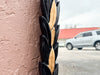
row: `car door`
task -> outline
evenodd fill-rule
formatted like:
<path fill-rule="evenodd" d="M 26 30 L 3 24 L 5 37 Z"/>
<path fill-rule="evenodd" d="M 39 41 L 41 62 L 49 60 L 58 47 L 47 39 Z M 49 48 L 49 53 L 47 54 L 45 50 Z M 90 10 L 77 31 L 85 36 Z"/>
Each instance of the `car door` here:
<path fill-rule="evenodd" d="M 86 32 L 82 33 L 78 35 L 74 38 L 75 40 L 74 41 L 74 45 L 77 47 L 89 46 L 92 45 L 92 41 L 93 37 L 92 36 L 92 32 Z"/>
<path fill-rule="evenodd" d="M 83 44 L 84 46 L 88 46 L 92 45 L 92 43 L 93 37 L 92 32 L 85 32 L 87 33 L 83 33 L 83 37 L 82 41 L 83 39 Z"/>
<path fill-rule="evenodd" d="M 74 41 L 73 42 L 75 47 L 79 47 L 82 46 L 84 41 L 82 40 L 83 38 L 83 33 L 78 34 L 75 38 L 74 36 Z"/>

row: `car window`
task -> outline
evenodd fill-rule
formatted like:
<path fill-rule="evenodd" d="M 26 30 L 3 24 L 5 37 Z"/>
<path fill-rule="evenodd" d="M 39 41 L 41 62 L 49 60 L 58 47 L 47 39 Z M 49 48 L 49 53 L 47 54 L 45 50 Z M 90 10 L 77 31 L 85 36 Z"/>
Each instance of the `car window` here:
<path fill-rule="evenodd" d="M 76 36 L 76 38 L 80 38 L 84 36 L 81 34 L 80 34 Z"/>
<path fill-rule="evenodd" d="M 83 33 L 83 37 L 85 37 L 92 36 L 92 32 L 86 32 L 88 33 Z"/>
<path fill-rule="evenodd" d="M 100 35 L 100 31 L 96 31 L 97 35 Z"/>

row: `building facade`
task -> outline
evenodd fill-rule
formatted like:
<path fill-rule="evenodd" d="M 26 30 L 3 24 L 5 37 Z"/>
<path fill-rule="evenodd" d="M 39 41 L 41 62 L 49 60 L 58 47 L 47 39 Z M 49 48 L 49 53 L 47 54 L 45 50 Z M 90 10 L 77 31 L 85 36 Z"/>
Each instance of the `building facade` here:
<path fill-rule="evenodd" d="M 41 13 L 40 6 L 40 0 L 1 0 L 0 3 L 0 75 L 39 75 L 39 70 L 40 52 L 40 34 L 41 36 L 39 21 L 39 17 Z"/>

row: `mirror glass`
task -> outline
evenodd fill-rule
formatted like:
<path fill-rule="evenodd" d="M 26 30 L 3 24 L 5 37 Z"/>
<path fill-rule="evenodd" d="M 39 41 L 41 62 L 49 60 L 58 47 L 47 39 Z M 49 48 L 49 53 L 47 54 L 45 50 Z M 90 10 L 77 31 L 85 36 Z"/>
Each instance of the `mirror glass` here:
<path fill-rule="evenodd" d="M 60 21 L 59 19 L 60 27 L 61 29 L 68 28 L 74 28 L 89 27 L 100 27 L 100 0 L 61 0 L 60 3 L 61 7 L 59 8 L 61 8 L 60 15 Z"/>
<path fill-rule="evenodd" d="M 59 45 L 59 53 L 58 57 L 59 69 L 59 75 L 99 75 L 100 73 L 100 54 L 100 29 L 100 0 L 59 0 L 60 2 L 60 17 L 59 22 L 60 26 L 59 41 L 58 39 Z M 86 34 L 89 30 L 89 33 L 84 36 L 82 35 L 77 35 L 84 32 L 86 32 Z M 75 39 L 76 38 L 78 39 Z"/>

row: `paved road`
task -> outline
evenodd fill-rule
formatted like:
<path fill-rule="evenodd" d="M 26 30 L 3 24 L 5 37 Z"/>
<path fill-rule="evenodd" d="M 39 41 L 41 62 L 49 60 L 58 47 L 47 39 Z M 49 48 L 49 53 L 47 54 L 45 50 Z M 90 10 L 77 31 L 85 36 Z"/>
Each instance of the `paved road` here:
<path fill-rule="evenodd" d="M 71 50 L 67 50 L 66 48 L 59 48 L 59 55 L 57 61 L 59 64 L 59 75 L 100 75 L 100 51 L 95 51 L 97 50 L 90 48 L 92 49 L 87 48 L 89 49 L 78 50 L 76 49 L 69 51 Z"/>

